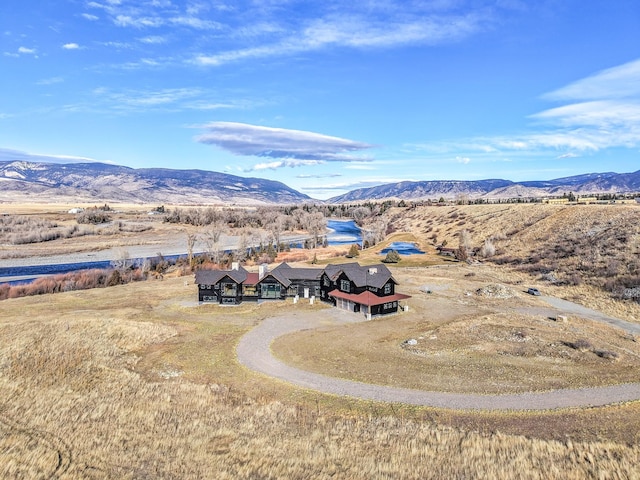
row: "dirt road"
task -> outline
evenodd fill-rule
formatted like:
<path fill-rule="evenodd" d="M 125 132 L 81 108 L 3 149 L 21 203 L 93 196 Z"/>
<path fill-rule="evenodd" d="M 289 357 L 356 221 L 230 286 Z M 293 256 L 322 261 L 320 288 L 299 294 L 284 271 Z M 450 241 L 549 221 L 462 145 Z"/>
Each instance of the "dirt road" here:
<path fill-rule="evenodd" d="M 464 410 L 545 410 L 562 408 L 599 406 L 640 399 L 640 383 L 624 384 L 612 386 L 500 395 L 488 395 L 433 392 L 369 384 L 330 377 L 298 369 L 287 365 L 273 357 L 270 346 L 274 339 L 286 334 L 330 324 L 364 321 L 360 316 L 334 309 L 315 312 L 311 318 L 309 313 L 292 311 L 277 317 L 267 319 L 244 336 L 237 347 L 237 354 L 240 363 L 250 369 L 295 385 L 325 393 L 368 400 Z M 597 314 L 596 322 L 612 320 L 602 315 L 571 303 L 562 301 L 561 308 L 565 311 L 577 307 L 570 311 Z M 628 327 L 637 329 L 638 325 L 617 320 Z"/>

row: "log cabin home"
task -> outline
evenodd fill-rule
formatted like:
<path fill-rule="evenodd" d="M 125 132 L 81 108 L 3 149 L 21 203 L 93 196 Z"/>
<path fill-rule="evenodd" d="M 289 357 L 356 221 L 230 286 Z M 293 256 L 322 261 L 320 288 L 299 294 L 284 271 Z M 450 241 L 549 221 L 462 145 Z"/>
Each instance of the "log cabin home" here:
<path fill-rule="evenodd" d="M 195 281 L 198 286 L 198 301 L 228 305 L 236 305 L 246 301 L 284 300 L 289 297 L 306 298 L 318 298 L 339 308 L 353 312 L 362 312 L 368 317 L 396 313 L 400 307 L 400 301 L 410 298 L 410 296 L 396 292 L 396 281 L 387 267 L 383 264 L 371 266 L 361 266 L 356 262 L 338 265 L 329 265 L 324 268 L 296 268 L 284 263 L 269 271 L 266 265 L 259 266 L 259 273 L 252 273 L 235 263 L 230 270 L 200 270 L 196 272 Z"/>

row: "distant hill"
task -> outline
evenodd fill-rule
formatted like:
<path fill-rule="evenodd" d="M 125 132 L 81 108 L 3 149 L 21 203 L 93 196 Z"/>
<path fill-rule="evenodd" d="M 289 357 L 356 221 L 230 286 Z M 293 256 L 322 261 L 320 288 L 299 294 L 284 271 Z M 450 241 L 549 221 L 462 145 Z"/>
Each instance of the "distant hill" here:
<path fill-rule="evenodd" d="M 263 203 L 270 204 L 287 204 L 312 200 L 307 196 L 280 182 L 256 178 L 248 178 L 210 171 L 196 170 L 180 170 L 156 168 L 139 169 L 100 163 L 84 163 L 62 164 L 16 161 L 12 162 L 0 162 L 0 200 L 10 200 L 49 201 L 60 200 L 144 203 L 180 203 L 189 204 L 222 202 L 226 203 L 249 204 Z"/>
<path fill-rule="evenodd" d="M 640 192 L 640 171 L 632 173 L 593 173 L 544 181 L 513 182 L 508 180 L 493 179 L 474 181 L 433 181 L 401 182 L 354 190 L 342 195 L 331 198 L 327 202 L 338 203 L 370 200 L 391 199 L 438 199 L 442 196 L 446 199 L 453 199 L 460 195 L 466 195 L 470 198 L 496 198 L 538 197 L 558 195 L 571 192 L 580 195 L 602 193 L 617 193 Z"/>

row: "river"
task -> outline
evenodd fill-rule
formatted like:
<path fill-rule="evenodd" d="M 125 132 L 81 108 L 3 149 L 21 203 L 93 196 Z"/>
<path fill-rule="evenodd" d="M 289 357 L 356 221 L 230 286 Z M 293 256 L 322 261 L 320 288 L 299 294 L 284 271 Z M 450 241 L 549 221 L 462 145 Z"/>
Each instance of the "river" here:
<path fill-rule="evenodd" d="M 362 244 L 362 234 L 360 229 L 353 220 L 341 220 L 331 219 L 327 221 L 327 227 L 330 231 L 327 235 L 327 241 L 329 245 L 335 245 Z"/>
<path fill-rule="evenodd" d="M 35 259 L 31 259 L 33 263 L 29 265 L 25 264 L 29 259 L 20 259 L 14 262 L 4 261 L 5 266 L 0 266 L 0 283 L 25 283 L 43 276 L 61 274 L 88 269 L 101 269 L 110 268 L 113 260 L 98 259 L 101 255 L 95 255 L 99 257 L 94 261 L 48 263 L 46 257 Z M 327 221 L 327 227 L 330 231 L 327 235 L 327 241 L 329 245 L 343 245 L 356 243 L 361 244 L 362 238 L 360 230 L 352 220 L 334 220 Z M 158 256 L 154 255 L 150 257 L 133 258 L 129 260 L 135 264 L 142 264 L 146 258 L 153 258 Z M 163 256 L 168 260 L 175 260 L 181 256 L 186 257 L 186 253 Z M 285 240 L 296 242 L 300 239 L 295 236 L 289 236 Z M 224 245 L 223 251 L 231 251 L 230 246 Z M 93 254 L 77 254 L 73 256 L 93 256 Z M 161 251 L 161 247 L 153 247 L 157 251 Z"/>

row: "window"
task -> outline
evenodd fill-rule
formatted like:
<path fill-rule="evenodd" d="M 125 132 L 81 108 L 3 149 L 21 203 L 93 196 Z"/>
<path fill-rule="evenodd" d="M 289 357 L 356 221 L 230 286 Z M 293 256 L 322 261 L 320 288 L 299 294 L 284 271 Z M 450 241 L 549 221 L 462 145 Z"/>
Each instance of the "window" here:
<path fill-rule="evenodd" d="M 392 284 L 389 282 L 384 285 L 384 294 L 387 295 L 391 294 L 392 290 Z"/>
<path fill-rule="evenodd" d="M 350 292 L 350 282 L 347 280 L 341 280 L 340 283 L 340 290 L 346 292 Z"/>
<path fill-rule="evenodd" d="M 222 285 L 222 295 L 225 296 L 236 296 L 237 294 L 237 285 L 234 283 L 226 283 Z"/>
<path fill-rule="evenodd" d="M 280 298 L 280 284 L 267 284 L 263 283 L 261 287 L 261 298 L 268 298 L 275 299 Z"/>
<path fill-rule="evenodd" d="M 330 286 L 330 282 L 329 277 L 325 275 L 323 278 L 323 283 L 325 287 L 329 287 Z"/>
<path fill-rule="evenodd" d="M 243 285 L 243 295 L 246 296 L 257 296 L 257 287 L 254 285 Z"/>

